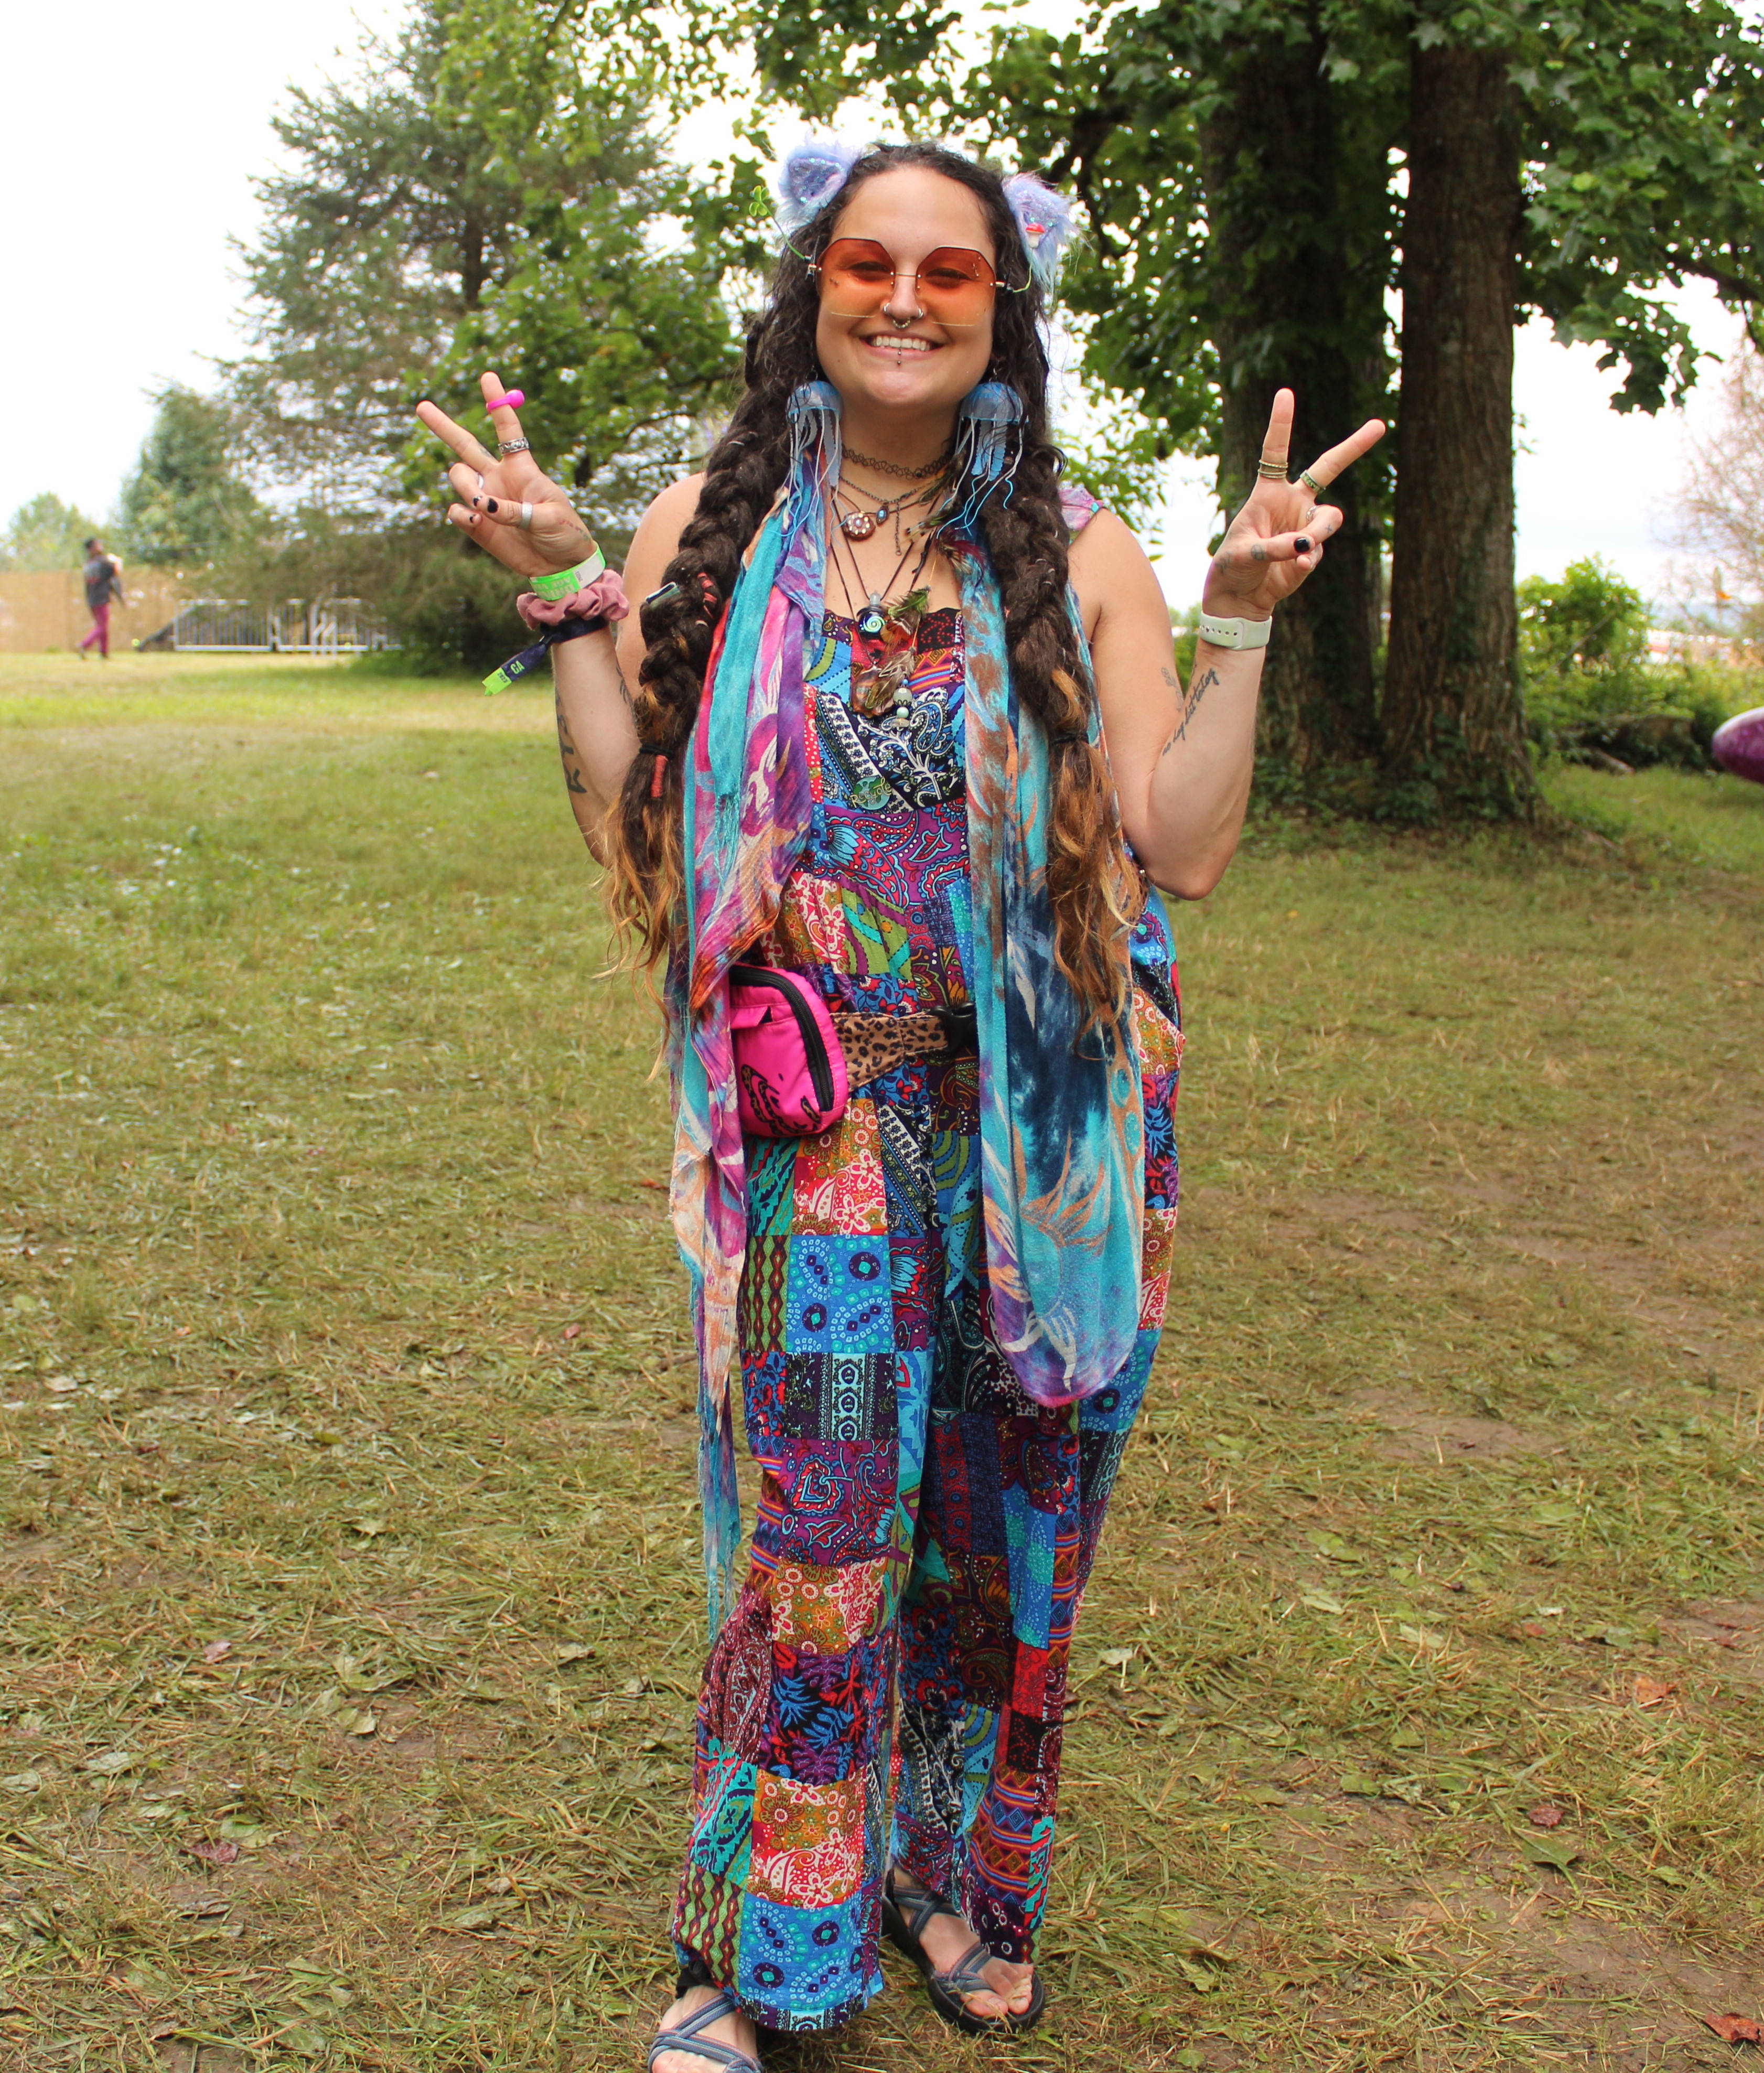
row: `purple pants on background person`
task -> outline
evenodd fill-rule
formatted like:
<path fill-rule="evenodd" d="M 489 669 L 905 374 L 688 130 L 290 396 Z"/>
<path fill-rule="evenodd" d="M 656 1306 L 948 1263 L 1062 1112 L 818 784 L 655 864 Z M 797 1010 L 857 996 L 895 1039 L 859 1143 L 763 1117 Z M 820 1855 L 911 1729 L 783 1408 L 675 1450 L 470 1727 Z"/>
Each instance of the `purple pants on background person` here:
<path fill-rule="evenodd" d="M 91 630 L 80 645 L 81 653 L 97 642 L 101 658 L 108 660 L 111 604 L 107 602 L 92 607 L 93 625 Z"/>

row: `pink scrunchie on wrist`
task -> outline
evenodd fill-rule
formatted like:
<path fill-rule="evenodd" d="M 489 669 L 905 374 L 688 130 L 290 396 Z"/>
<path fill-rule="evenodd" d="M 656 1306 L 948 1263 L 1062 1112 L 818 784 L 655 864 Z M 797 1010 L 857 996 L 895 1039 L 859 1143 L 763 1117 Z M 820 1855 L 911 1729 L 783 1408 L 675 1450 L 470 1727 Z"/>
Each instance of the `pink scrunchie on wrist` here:
<path fill-rule="evenodd" d="M 534 593 L 522 594 L 517 600 L 517 611 L 530 629 L 556 625 L 570 618 L 602 618 L 616 623 L 629 616 L 629 607 L 620 575 L 609 569 L 584 587 L 555 601 L 545 600 Z"/>

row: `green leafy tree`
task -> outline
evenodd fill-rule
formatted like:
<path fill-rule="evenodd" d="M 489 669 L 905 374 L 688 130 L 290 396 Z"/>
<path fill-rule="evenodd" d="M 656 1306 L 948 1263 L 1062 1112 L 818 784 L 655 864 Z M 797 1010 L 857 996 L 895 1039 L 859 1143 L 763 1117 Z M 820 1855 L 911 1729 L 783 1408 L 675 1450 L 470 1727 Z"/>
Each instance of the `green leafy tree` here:
<path fill-rule="evenodd" d="M 627 525 L 644 498 L 701 451 L 740 360 L 720 287 L 728 251 L 652 134 L 650 93 L 640 68 L 587 64 L 575 40 L 554 34 L 554 9 L 533 1 L 422 0 L 395 39 L 366 39 L 355 80 L 295 93 L 275 126 L 294 167 L 261 184 L 266 228 L 243 258 L 255 319 L 252 352 L 228 370 L 261 470 L 328 511 L 379 517 L 435 499 L 440 475 L 434 442 L 411 438 L 410 406 L 423 394 L 482 424 L 476 373 L 494 365 L 529 396 L 523 425 L 549 467 L 583 488 L 586 512 Z"/>
<path fill-rule="evenodd" d="M 1401 463 L 1395 517 L 1391 642 L 1382 712 L 1387 770 L 1421 805 L 1497 814 L 1527 811 L 1532 800 L 1529 766 L 1516 736 L 1522 721 L 1512 553 L 1512 321 L 1532 309 L 1552 319 L 1560 337 L 1602 343 L 1604 365 L 1625 370 L 1615 407 L 1654 410 L 1695 379 L 1695 352 L 1688 328 L 1664 292 L 1690 276 L 1706 278 L 1736 310 L 1764 302 L 1764 279 L 1750 257 L 1763 225 L 1764 45 L 1741 15 L 1721 3 L 1686 8 L 1674 0 L 1584 0 L 1561 7 L 1422 7 L 1409 27 L 1408 188 L 1404 226 Z"/>
<path fill-rule="evenodd" d="M 1247 479 L 1271 388 L 1284 377 L 1300 390 L 1300 447 L 1311 453 L 1379 404 L 1399 361 L 1395 498 L 1375 465 L 1342 492 L 1349 520 L 1317 579 L 1287 609 L 1269 661 L 1266 742 L 1301 770 L 1321 771 L 1375 739 L 1392 812 L 1527 814 L 1534 799 L 1519 692 L 1512 554 L 1512 329 L 1535 310 L 1624 371 L 1616 407 L 1655 410 L 1695 378 L 1695 348 L 1668 292 L 1688 277 L 1707 278 L 1733 308 L 1755 311 L 1764 294 L 1753 254 L 1764 227 L 1764 47 L 1750 21 L 1724 0 L 1568 0 L 1568 4 L 1251 0 L 1108 0 L 1066 36 L 1004 23 L 978 67 L 958 63 L 954 11 L 929 0 L 884 18 L 855 0 L 767 1 L 731 10 L 688 10 L 691 34 L 751 56 L 776 93 L 823 114 L 863 88 L 880 86 L 911 126 L 961 124 L 1071 182 L 1090 212 L 1092 249 L 1069 292 L 1089 322 L 1084 367 L 1090 379 L 1134 401 L 1173 445 L 1214 446 L 1227 505 Z M 1375 708 L 1370 674 L 1378 603 L 1376 543 L 1389 516 L 1394 533 L 1389 661 Z M 1399 353 L 1385 315 L 1395 286 L 1403 291 Z"/>
<path fill-rule="evenodd" d="M 226 403 L 173 383 L 158 392 L 155 418 L 135 466 L 125 480 L 119 500 L 118 520 L 124 551 L 149 564 L 212 563 L 263 534 L 268 517 L 238 467 L 238 427 Z"/>
<path fill-rule="evenodd" d="M 101 532 L 99 525 L 79 509 L 46 491 L 17 508 L 0 536 L 0 570 L 49 571 L 78 567 L 84 560 L 84 540 Z"/>

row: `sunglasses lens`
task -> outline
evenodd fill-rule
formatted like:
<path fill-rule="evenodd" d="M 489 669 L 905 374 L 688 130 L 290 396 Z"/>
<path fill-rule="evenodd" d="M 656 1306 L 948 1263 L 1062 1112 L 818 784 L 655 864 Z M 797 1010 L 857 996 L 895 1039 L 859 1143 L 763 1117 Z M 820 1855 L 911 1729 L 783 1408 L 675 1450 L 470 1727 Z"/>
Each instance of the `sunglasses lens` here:
<path fill-rule="evenodd" d="M 921 300 L 928 314 L 951 325 L 971 325 L 983 319 L 995 292 L 995 279 L 991 263 L 979 252 L 961 248 L 939 248 L 926 256 L 919 270 L 918 282 Z"/>
<path fill-rule="evenodd" d="M 917 302 L 928 316 L 954 328 L 971 326 L 984 320 L 997 285 L 993 268 L 983 254 L 967 249 L 944 247 L 929 253 L 917 269 Z M 882 245 L 868 239 L 842 238 L 831 241 L 819 263 L 824 307 L 834 315 L 859 318 L 876 313 L 889 301 L 896 279 L 895 260 Z"/>
<path fill-rule="evenodd" d="M 868 240 L 843 238 L 833 241 L 820 260 L 823 302 L 831 314 L 845 316 L 866 316 L 880 309 L 890 295 L 896 274 L 892 258 L 880 245 Z"/>

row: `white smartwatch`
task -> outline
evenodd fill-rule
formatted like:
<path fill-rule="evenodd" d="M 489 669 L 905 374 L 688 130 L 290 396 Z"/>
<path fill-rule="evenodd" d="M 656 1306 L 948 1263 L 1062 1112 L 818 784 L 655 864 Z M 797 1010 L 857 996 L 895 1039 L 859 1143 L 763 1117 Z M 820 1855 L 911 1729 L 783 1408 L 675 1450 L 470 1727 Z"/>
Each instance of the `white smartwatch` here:
<path fill-rule="evenodd" d="M 1202 612 L 1198 620 L 1198 637 L 1209 642 L 1230 649 L 1250 649 L 1267 647 L 1271 638 L 1272 619 L 1214 618 Z"/>

